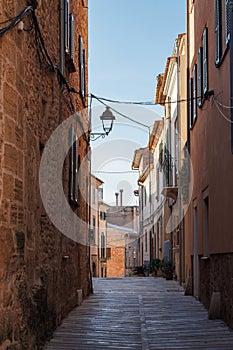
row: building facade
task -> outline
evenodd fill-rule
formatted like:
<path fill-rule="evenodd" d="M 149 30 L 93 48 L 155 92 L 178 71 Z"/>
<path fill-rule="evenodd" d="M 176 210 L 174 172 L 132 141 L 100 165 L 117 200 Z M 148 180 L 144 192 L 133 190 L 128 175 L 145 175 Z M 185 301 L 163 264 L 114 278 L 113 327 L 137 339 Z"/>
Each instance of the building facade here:
<path fill-rule="evenodd" d="M 107 277 L 107 258 L 108 254 L 107 245 L 107 222 L 106 218 L 107 214 L 107 210 L 109 209 L 109 205 L 103 202 L 103 200 L 102 191 L 100 192 L 99 201 L 99 251 L 99 277 L 103 278 Z"/>
<path fill-rule="evenodd" d="M 161 141 L 160 156 L 161 166 L 163 170 L 163 188 L 162 192 L 165 198 L 164 209 L 164 229 L 168 236 L 169 240 L 169 259 L 173 265 L 175 278 L 181 283 L 185 283 L 185 261 L 184 256 L 185 252 L 184 245 L 184 216 L 187 211 L 187 207 L 189 202 L 187 187 L 189 186 L 188 169 L 185 158 L 188 151 L 187 144 L 187 105 L 186 101 L 187 93 L 187 79 L 186 75 L 187 67 L 187 59 L 186 34 L 179 34 L 176 40 L 171 58 L 167 58 L 165 72 L 157 77 L 156 102 L 160 104 L 164 107 L 164 119 L 163 140 Z"/>
<path fill-rule="evenodd" d="M 65 159 L 62 174 L 62 181 L 66 200 L 80 219 L 80 227 L 75 227 L 77 235 L 81 234 L 84 242 L 87 238 L 88 208 L 87 202 L 88 194 L 88 164 L 87 153 L 89 149 L 87 129 L 86 97 L 87 93 L 88 21 L 86 0 L 74 0 L 32 1 L 22 0 L 18 1 L 1 1 L 0 6 L 0 21 L 6 24 L 1 24 L 0 35 L 0 160 L 1 164 L 0 175 L 0 229 L 1 233 L 0 248 L 1 252 L 0 265 L 0 349 L 40 349 L 56 327 L 67 314 L 78 302 L 78 290 L 85 296 L 89 294 L 89 269 L 87 245 L 71 240 L 59 231 L 52 223 L 46 212 L 41 199 L 39 185 L 39 168 L 42 155 L 50 136 L 59 125 L 76 111 L 78 115 L 82 111 L 82 118 L 78 118 L 73 130 L 72 149 Z M 64 215 L 62 203 L 50 202 L 52 207 L 64 222 L 70 220 Z M 68 143 L 69 133 L 64 134 L 64 143 Z M 51 184 L 56 180 L 51 178 Z"/>
<path fill-rule="evenodd" d="M 106 277 L 124 277 L 132 274 L 134 267 L 138 266 L 138 237 L 139 225 L 138 218 L 139 214 L 137 206 L 122 206 L 117 204 L 118 205 L 109 207 L 106 214 L 107 230 L 107 237 L 106 244 L 107 242 L 106 257 Z M 120 204 L 122 204 L 122 200 L 121 198 Z"/>
<path fill-rule="evenodd" d="M 99 277 L 99 255 L 100 239 L 99 235 L 100 217 L 99 202 L 100 198 L 99 198 L 102 193 L 102 189 L 103 181 L 92 175 L 91 176 L 91 195 L 90 218 L 89 238 L 90 248 L 90 262 L 92 277 Z"/>
<path fill-rule="evenodd" d="M 157 258 L 161 260 L 164 258 L 165 250 L 165 242 L 168 241 L 168 236 L 165 232 L 164 227 L 164 197 L 162 193 L 164 179 L 161 160 L 160 161 L 161 146 L 163 142 L 164 128 L 164 120 L 154 121 L 153 129 L 150 134 L 148 145 L 146 148 L 139 149 L 135 151 L 134 157 L 131 169 L 138 170 L 139 175 L 138 182 L 139 188 L 137 192 L 139 199 L 139 221 L 140 233 L 138 241 L 138 260 L 139 266 L 144 266 L 148 274 L 151 271 L 153 263 Z"/>
<path fill-rule="evenodd" d="M 193 294 L 201 300 L 208 309 L 210 305 L 212 294 L 217 291 L 220 295 L 221 315 L 229 325 L 233 327 L 232 284 L 232 276 L 233 242 L 231 232 L 232 223 L 231 204 L 231 196 L 232 190 L 231 181 L 233 169 L 232 156 L 232 85 L 233 78 L 232 71 L 233 50 L 232 37 L 232 1 L 220 1 L 197 0 L 187 2 L 187 24 L 189 83 L 189 131 L 188 135 L 190 154 L 194 176 L 194 185 L 188 217 L 190 227 L 189 234 L 185 244 L 186 254 L 186 279 L 191 275 L 193 283 Z"/>

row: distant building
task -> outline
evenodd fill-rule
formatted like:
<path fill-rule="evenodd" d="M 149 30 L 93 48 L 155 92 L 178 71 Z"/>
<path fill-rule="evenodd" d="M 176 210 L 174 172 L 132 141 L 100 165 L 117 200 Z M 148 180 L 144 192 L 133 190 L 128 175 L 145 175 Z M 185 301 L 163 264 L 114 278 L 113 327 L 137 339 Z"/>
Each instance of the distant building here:
<path fill-rule="evenodd" d="M 146 267 L 149 272 L 151 268 L 152 261 L 156 259 L 164 259 L 164 244 L 167 238 L 165 235 L 164 224 L 164 197 L 162 196 L 163 182 L 163 177 L 162 166 L 160 162 L 160 151 L 163 140 L 163 127 L 164 123 L 161 119 L 160 121 L 155 121 L 154 124 L 147 147 L 136 150 L 134 156 L 132 167 L 134 170 L 138 170 L 139 175 L 138 180 L 139 190 L 138 188 L 139 204 L 139 228 L 140 226 L 138 244 L 138 265 Z"/>
<path fill-rule="evenodd" d="M 90 260 L 91 272 L 93 277 L 99 277 L 99 255 L 100 251 L 99 249 L 101 244 L 99 232 L 100 227 L 100 223 L 104 217 L 101 210 L 101 217 L 100 214 L 100 208 L 99 206 L 100 202 L 100 198 L 102 201 L 102 193 L 103 189 L 99 186 L 103 186 L 103 181 L 99 179 L 93 175 L 91 175 L 91 194 L 90 217 L 89 239 L 90 249 Z"/>
<path fill-rule="evenodd" d="M 138 206 L 122 206 L 116 205 L 108 208 L 106 219 L 107 223 L 107 233 L 106 268 L 106 277 L 123 277 L 131 275 L 134 267 L 138 266 Z M 119 203 L 122 204 L 122 199 Z"/>

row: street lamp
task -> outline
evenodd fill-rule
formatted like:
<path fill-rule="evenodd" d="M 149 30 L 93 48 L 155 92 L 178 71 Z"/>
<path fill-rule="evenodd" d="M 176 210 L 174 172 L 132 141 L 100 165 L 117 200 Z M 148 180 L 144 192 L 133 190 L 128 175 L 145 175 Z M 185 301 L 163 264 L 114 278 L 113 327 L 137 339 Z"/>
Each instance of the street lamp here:
<path fill-rule="evenodd" d="M 111 108 L 107 106 L 106 109 L 100 117 L 101 122 L 102 120 L 102 125 L 104 132 L 105 133 L 90 133 L 90 137 L 92 141 L 94 141 L 101 137 L 103 138 L 106 136 L 108 136 L 112 129 L 115 118 L 110 109 Z"/>

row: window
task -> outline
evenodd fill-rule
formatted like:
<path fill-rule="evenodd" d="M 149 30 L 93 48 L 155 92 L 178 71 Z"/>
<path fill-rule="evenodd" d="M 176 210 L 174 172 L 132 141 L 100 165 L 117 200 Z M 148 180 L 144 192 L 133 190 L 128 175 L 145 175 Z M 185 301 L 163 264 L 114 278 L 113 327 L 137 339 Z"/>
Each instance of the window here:
<path fill-rule="evenodd" d="M 77 186 L 77 175 L 78 171 L 77 162 L 77 138 L 74 131 L 74 127 L 72 126 L 71 125 L 70 131 L 70 135 L 69 135 L 72 146 L 71 147 L 69 155 L 69 197 L 70 201 L 77 204 L 78 203 Z"/>
<path fill-rule="evenodd" d="M 198 53 L 197 77 L 197 89 L 198 107 L 201 108 L 203 104 L 205 98 L 208 91 L 208 29 L 206 26 L 203 32 L 203 47 L 200 47 Z M 194 114 L 193 117 L 194 119 Z"/>
<path fill-rule="evenodd" d="M 197 102 L 198 100 L 201 104 L 201 101 L 199 101 L 199 97 L 202 96 L 201 91 L 199 91 L 197 82 L 197 64 L 195 64 L 193 68 L 193 76 L 189 81 L 189 126 L 191 130 L 197 118 Z M 202 80 L 202 75 L 201 71 L 199 72 L 198 73 L 198 81 L 200 84 L 199 86 L 202 86 L 201 82 Z M 199 66 L 201 69 L 201 55 L 200 53 L 200 59 Z"/>
<path fill-rule="evenodd" d="M 222 0 L 215 0 L 215 31 L 216 49 L 216 59 L 215 61 L 216 65 L 219 65 L 221 59 L 222 53 Z"/>
<path fill-rule="evenodd" d="M 65 51 L 67 53 L 69 53 L 69 21 L 69 0 L 64 0 L 64 35 Z"/>
<path fill-rule="evenodd" d="M 225 0 L 225 32 L 226 44 L 228 45 L 230 41 L 231 25 L 231 14 L 232 8 L 231 1 L 233 0 Z"/>
<path fill-rule="evenodd" d="M 144 204 L 145 208 L 147 204 L 147 194 L 146 187 L 144 187 Z"/>
<path fill-rule="evenodd" d="M 208 29 L 206 26 L 203 33 L 203 95 L 205 98 L 207 91 L 208 93 Z"/>
<path fill-rule="evenodd" d="M 147 232 L 146 230 L 145 235 L 145 252 L 147 252 L 148 246 L 148 241 L 147 243 L 148 238 L 147 235 L 148 237 Z"/>
<path fill-rule="evenodd" d="M 93 217 L 93 221 L 92 219 L 93 225 L 93 243 L 95 243 L 96 233 L 96 217 Z"/>
<path fill-rule="evenodd" d="M 167 142 L 164 146 L 164 162 L 163 166 L 164 176 L 164 186 L 170 186 L 172 183 L 171 163 L 171 158 L 169 150 L 169 147 L 168 149 L 170 142 L 169 144 L 170 134 L 170 129 L 167 133 L 166 138 L 166 142 Z"/>
<path fill-rule="evenodd" d="M 95 187 L 92 187 L 92 204 L 96 204 L 96 192 Z"/>
<path fill-rule="evenodd" d="M 189 125 L 190 129 L 192 128 L 193 124 L 193 78 L 190 78 L 189 81 Z"/>
<path fill-rule="evenodd" d="M 232 5 L 232 0 L 215 0 L 215 39 L 216 43 L 215 46 L 216 54 L 215 63 L 217 67 L 219 67 L 227 49 L 229 45 L 231 37 L 231 27 Z"/>
<path fill-rule="evenodd" d="M 158 202 L 159 200 L 160 195 L 159 190 L 160 186 L 159 179 L 159 174 L 160 176 L 159 171 L 159 166 L 157 166 L 156 171 L 156 198 Z"/>
<path fill-rule="evenodd" d="M 193 96 L 192 94 L 193 98 L 192 104 L 193 110 L 193 124 L 194 124 L 197 118 L 197 66 L 195 63 L 193 70 Z"/>
<path fill-rule="evenodd" d="M 83 48 L 83 40 L 81 36 L 79 36 L 79 68 L 80 86 L 80 90 L 81 96 L 84 106 L 86 105 L 86 54 L 84 49 Z"/>
<path fill-rule="evenodd" d="M 60 13 L 60 28 L 61 36 L 60 40 L 61 44 L 61 71 L 63 75 L 64 73 L 65 67 L 65 63 L 69 64 L 68 65 L 69 72 L 75 72 L 74 59 L 75 54 L 74 43 L 75 30 L 74 25 L 74 17 L 72 13 L 70 13 L 70 1 L 68 0 L 63 0 L 62 3 Z"/>
<path fill-rule="evenodd" d="M 103 188 L 98 188 L 98 201 L 101 201 L 99 202 L 103 201 Z"/>
<path fill-rule="evenodd" d="M 103 232 L 102 231 L 101 238 L 101 258 L 105 258 L 106 256 L 106 249 L 105 236 Z"/>
<path fill-rule="evenodd" d="M 106 258 L 110 259 L 111 257 L 111 248 L 106 248 Z"/>
<path fill-rule="evenodd" d="M 74 61 L 74 17 L 72 13 L 70 13 L 69 16 L 69 52 L 71 60 Z"/>
<path fill-rule="evenodd" d="M 106 213 L 104 211 L 100 211 L 100 220 L 106 220 Z"/>
<path fill-rule="evenodd" d="M 198 53 L 198 70 L 197 74 L 198 86 L 198 107 L 201 108 L 203 103 L 203 49 L 204 48 L 200 47 Z"/>

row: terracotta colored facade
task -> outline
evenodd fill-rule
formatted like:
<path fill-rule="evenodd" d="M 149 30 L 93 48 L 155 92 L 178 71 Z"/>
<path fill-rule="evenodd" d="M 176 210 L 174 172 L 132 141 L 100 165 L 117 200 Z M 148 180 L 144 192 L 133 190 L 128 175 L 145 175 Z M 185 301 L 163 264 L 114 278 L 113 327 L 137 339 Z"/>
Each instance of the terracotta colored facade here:
<path fill-rule="evenodd" d="M 64 28 L 67 24 L 67 17 L 64 12 L 65 1 L 32 1 L 0 1 L 0 21 L 15 17 L 29 4 L 35 6 L 34 10 L 30 9 L 27 14 L 19 24 L 0 37 L 0 212 L 0 349 L 8 349 L 33 350 L 42 348 L 43 344 L 63 318 L 77 303 L 77 290 L 81 290 L 84 297 L 89 293 L 89 277 L 88 250 L 86 246 L 74 242 L 63 235 L 55 228 L 44 210 L 39 191 L 39 167 L 44 148 L 53 131 L 59 126 L 61 122 L 73 114 L 75 108 L 78 112 L 86 108 L 85 93 L 72 94 L 73 108 L 71 107 L 68 85 L 78 92 L 87 85 L 87 62 L 83 61 L 85 52 L 88 57 L 87 28 L 87 1 L 80 0 L 76 1 L 70 0 L 70 7 L 68 12 L 73 14 L 74 26 L 74 42 L 68 35 L 68 41 L 64 42 Z M 70 172 L 77 169 L 82 164 L 81 174 L 75 184 L 78 201 L 73 198 L 70 204 L 82 221 L 82 235 L 87 236 L 88 209 L 85 197 L 80 192 L 88 194 L 88 168 L 86 158 L 88 147 L 87 138 L 83 137 L 80 125 L 77 126 L 78 139 L 75 144 L 76 149 L 75 158 L 71 169 L 70 155 L 66 158 L 63 171 L 63 186 L 68 201 L 70 201 Z M 53 68 L 43 47 L 43 43 L 36 28 L 35 15 L 38 22 L 45 46 L 54 65 Z M 79 49 L 80 37 L 82 37 L 82 67 L 80 68 L 80 59 Z M 87 128 L 87 112 L 82 115 L 83 128 Z M 57 203 L 53 203 L 61 213 L 63 208 Z M 81 69 L 86 75 L 82 75 L 82 87 L 80 83 Z M 65 81 L 60 72 L 64 74 Z"/>
<path fill-rule="evenodd" d="M 198 0 L 187 2 L 187 32 L 189 45 L 188 58 L 189 76 L 192 89 L 189 93 L 189 97 L 195 97 L 196 90 L 197 104 L 193 101 L 189 109 L 189 141 L 190 153 L 193 169 L 194 187 L 189 212 L 186 218 L 186 281 L 190 275 L 193 281 L 193 293 L 209 308 L 212 292 L 220 292 L 221 298 L 221 315 L 229 325 L 233 328 L 233 296 L 232 292 L 233 262 L 233 243 L 231 230 L 232 224 L 231 194 L 233 190 L 232 183 L 233 164 L 232 159 L 232 117 L 231 113 L 232 99 L 232 45 L 232 30 L 230 24 L 232 20 L 232 9 L 229 1 L 219 1 Z"/>
<path fill-rule="evenodd" d="M 106 216 L 107 226 L 106 237 L 107 235 L 106 246 L 106 277 L 111 278 L 115 277 L 121 278 L 130 275 L 134 267 L 138 265 L 138 239 L 139 223 L 138 216 L 139 214 L 137 206 L 116 206 L 114 207 L 109 207 Z"/>

